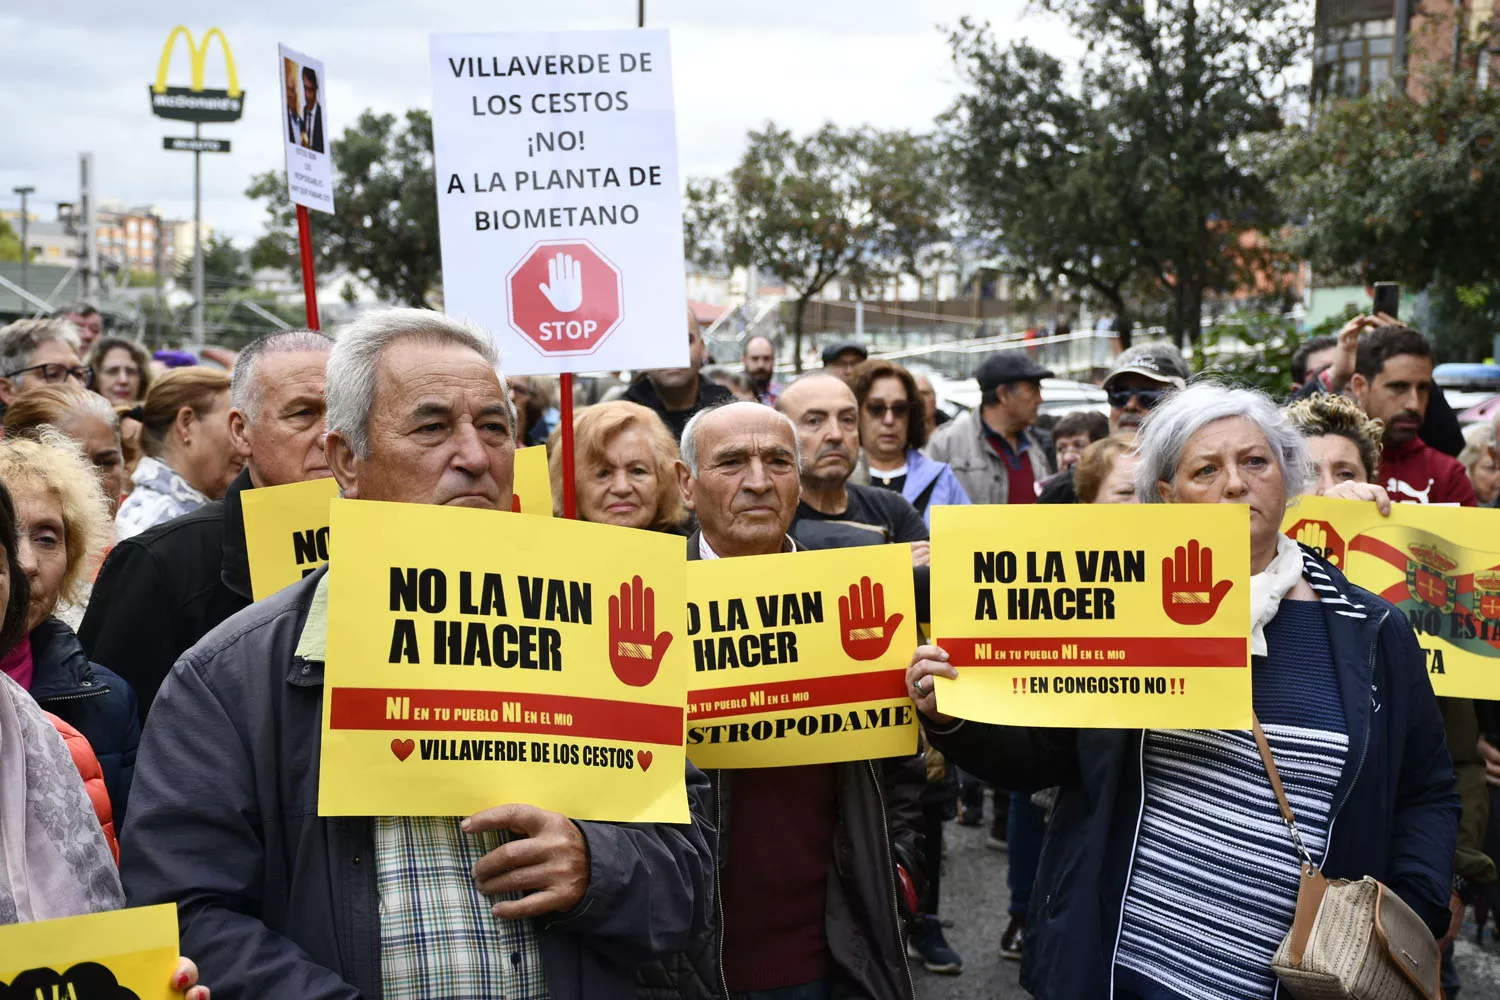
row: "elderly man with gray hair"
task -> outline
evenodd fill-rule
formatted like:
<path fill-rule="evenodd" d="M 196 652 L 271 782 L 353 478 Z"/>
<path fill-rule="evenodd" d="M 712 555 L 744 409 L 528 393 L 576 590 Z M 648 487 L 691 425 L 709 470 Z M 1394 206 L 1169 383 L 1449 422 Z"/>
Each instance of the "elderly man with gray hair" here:
<path fill-rule="evenodd" d="M 80 341 L 77 328 L 65 319 L 23 319 L 0 328 L 0 404 L 7 406 L 28 386 L 43 384 L 58 384 L 70 381 L 85 388 L 92 388 L 94 382 L 93 371 L 80 362 Z"/>
<path fill-rule="evenodd" d="M 219 997 L 315 1000 L 481 1000 L 622 1000 L 633 995 L 634 966 L 684 947 L 707 924 L 713 869 L 706 778 L 687 764 L 691 825 L 581 823 L 525 804 L 506 804 L 461 821 L 448 817 L 320 818 L 316 802 L 328 607 L 326 569 L 320 571 L 230 619 L 182 657 L 163 686 L 142 746 L 122 860 L 123 881 L 132 904 L 177 903 L 183 944 Z M 328 458 L 345 497 L 510 510 L 516 424 L 494 348 L 487 337 L 437 313 L 403 309 L 369 315 L 342 332 L 328 365 Z"/>
<path fill-rule="evenodd" d="M 241 500 L 245 491 L 327 477 L 331 474 L 323 450 L 325 372 L 333 342 L 326 335 L 304 329 L 263 335 L 240 352 L 231 377 L 230 441 L 247 463 L 223 498 L 118 543 L 101 569 L 79 635 L 92 660 L 113 669 L 131 683 L 138 694 L 142 723 L 160 684 L 177 658 L 219 623 L 253 602 Z"/>
<path fill-rule="evenodd" d="M 712 772 L 721 832 L 716 920 L 679 959 L 642 970 L 642 994 L 690 1000 L 731 1000 L 855 996 L 877 1000 L 913 1000 L 913 988 L 894 896 L 899 864 L 915 876 L 921 845 L 919 797 L 926 781 L 922 756 L 885 760 Z M 677 475 L 685 505 L 697 514 L 701 527 L 688 541 L 689 560 L 789 554 L 802 548 L 789 534 L 801 491 L 798 435 L 789 417 L 757 402 L 738 402 L 700 411 L 685 424 Z M 795 562 L 779 571 L 789 583 L 797 577 Z M 769 564 L 759 572 L 777 574 Z"/>
<path fill-rule="evenodd" d="M 1254 731 L 1079 729 L 997 726 L 954 719 L 937 711 L 931 675 L 956 678 L 959 672 L 937 645 L 917 649 L 906 678 L 933 745 L 964 770 L 1010 789 L 1061 786 L 1034 892 L 1049 904 L 1033 908 L 1020 984 L 1044 997 L 1271 996 L 1278 989 L 1271 960 L 1294 922 L 1304 862 L 1315 863 L 1329 880 L 1372 877 L 1387 885 L 1438 937 L 1449 931 L 1453 859 L 1460 812 L 1447 741 L 1422 651 L 1405 612 L 1353 584 L 1323 557 L 1280 534 L 1281 521 L 1310 478 L 1303 438 L 1271 400 L 1257 391 L 1203 383 L 1162 398 L 1140 425 L 1136 491 L 1142 503 L 1233 504 L 1248 507 L 1249 586 L 1225 578 L 1211 548 L 1189 539 L 1162 568 L 1161 600 L 1185 626 L 1207 623 L 1227 600 L 1250 608 Z M 1300 835 L 1288 832 L 1266 760 L 1276 767 Z"/>

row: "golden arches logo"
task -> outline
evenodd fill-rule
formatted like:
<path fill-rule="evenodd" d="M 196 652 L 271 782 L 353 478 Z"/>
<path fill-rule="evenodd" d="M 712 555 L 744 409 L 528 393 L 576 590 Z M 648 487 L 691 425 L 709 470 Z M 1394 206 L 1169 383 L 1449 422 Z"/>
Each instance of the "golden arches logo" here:
<path fill-rule="evenodd" d="M 201 45 L 195 42 L 192 32 L 184 26 L 178 25 L 169 33 L 161 55 L 153 89 L 155 93 L 161 94 L 167 91 L 167 76 L 174 47 L 179 36 L 185 37 L 189 51 L 192 80 L 191 90 L 197 92 L 204 91 L 205 62 L 210 42 L 217 38 L 224 54 L 228 81 L 227 95 L 236 98 L 241 96 L 234 59 L 229 44 L 220 29 L 212 26 L 203 37 Z"/>

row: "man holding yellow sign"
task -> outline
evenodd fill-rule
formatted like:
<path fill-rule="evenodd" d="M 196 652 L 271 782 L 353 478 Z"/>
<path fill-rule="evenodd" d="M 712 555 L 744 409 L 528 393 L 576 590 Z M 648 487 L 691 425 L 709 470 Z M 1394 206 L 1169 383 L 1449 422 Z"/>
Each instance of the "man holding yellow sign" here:
<path fill-rule="evenodd" d="M 330 818 L 319 816 L 320 721 L 324 713 L 326 645 L 341 642 L 340 604 L 358 592 L 328 591 L 325 569 L 234 617 L 181 660 L 163 686 L 140 757 L 122 864 L 128 897 L 135 903 L 177 902 L 184 946 L 199 962 L 207 981 L 239 996 L 324 998 L 546 995 L 559 1000 L 629 995 L 632 965 L 684 948 L 706 926 L 712 871 L 706 778 L 686 765 L 691 825 L 586 823 L 515 799 L 469 816 Z M 490 339 L 440 314 L 416 309 L 368 314 L 342 332 L 328 366 L 328 455 L 344 497 L 473 509 L 456 513 L 510 511 L 515 421 Z M 536 627 L 529 650 L 496 625 L 485 634 L 496 689 L 508 683 L 507 657 L 525 654 L 514 673 L 551 673 L 576 639 L 558 624 L 555 642 Z M 436 615 L 436 577 L 418 574 L 396 598 Z M 369 768 L 402 768 L 407 737 L 384 735 Z M 405 676 L 437 670 L 430 618 Z M 450 693 L 442 707 L 483 733 L 491 706 L 463 705 Z M 558 601 L 572 619 L 572 588 L 541 587 L 542 619 Z M 478 640 L 466 623 L 459 627 L 458 659 L 478 658 Z M 504 776 L 493 739 L 482 739 L 481 764 Z M 380 645 L 404 651 L 407 630 L 389 623 Z M 482 577 L 468 596 L 477 605 L 500 600 Z M 506 579 L 506 601 L 527 603 Z M 586 669 L 563 658 L 562 674 Z M 459 667 L 460 688 L 476 668 Z M 344 769 L 345 785 L 357 782 L 358 772 Z M 406 554 L 421 538 L 400 540 Z"/>
<path fill-rule="evenodd" d="M 1414 910 L 1435 936 L 1445 934 L 1459 809 L 1442 722 L 1411 627 L 1387 602 L 1350 584 L 1335 567 L 1279 533 L 1289 501 L 1304 492 L 1309 464 L 1302 438 L 1270 400 L 1254 391 L 1199 384 L 1175 394 L 1152 411 L 1141 428 L 1135 486 L 1142 502 L 1240 505 L 1248 510 L 1249 576 L 1216 541 L 1211 566 L 1202 547 L 1161 563 L 1159 598 L 1167 615 L 1214 642 L 1213 622 L 1236 601 L 1246 601 L 1254 667 L 1246 703 L 1229 706 L 1246 729 L 1146 729 L 1122 712 L 1111 720 L 1076 709 L 1071 729 L 1038 698 L 1028 726 L 966 722 L 970 678 L 994 668 L 955 664 L 961 656 L 938 645 L 916 650 L 906 678 L 935 746 L 968 772 L 1007 788 L 1061 787 L 1034 892 L 1049 903 L 1032 909 L 1021 985 L 1039 997 L 1271 995 L 1278 986 L 1270 964 L 1297 911 L 1304 864 L 1319 867 L 1328 879 L 1376 878 Z M 1257 739 L 1262 733 L 1296 817 L 1284 824 Z M 1076 600 L 1066 621 L 1049 595 L 1057 636 L 1092 625 Z M 1127 679 L 1152 673 L 1147 661 L 1111 672 Z M 1032 623 L 1042 602 L 1030 597 L 1023 605 Z M 934 542 L 935 574 L 943 561 L 941 537 Z M 1089 600 L 1090 615 L 1102 614 L 1109 602 Z M 1190 696 L 1201 667 L 1186 674 Z"/>
<path fill-rule="evenodd" d="M 724 983 L 730 994 L 801 989 L 799 996 L 830 995 L 835 983 L 871 1000 L 912 1000 L 913 992 L 894 892 L 920 857 L 919 796 L 925 780 L 912 729 L 898 725 L 891 697 L 902 683 L 899 665 L 890 670 L 886 653 L 904 661 L 897 639 L 913 636 L 909 550 L 894 546 L 885 591 L 861 579 L 841 595 L 821 593 L 836 568 L 802 552 L 788 534 L 800 498 L 798 438 L 789 418 L 756 403 L 736 403 L 700 412 L 684 428 L 678 473 L 684 500 L 702 526 L 687 542 L 697 623 L 689 611 L 688 631 L 694 639 L 694 690 L 689 696 L 689 755 L 739 769 L 711 772 L 717 798 L 719 922 L 677 960 L 643 969 L 644 984 L 666 995 L 698 997 L 706 984 Z M 860 724 L 855 732 L 824 732 L 850 715 Z M 888 761 L 869 760 L 872 753 L 906 754 Z M 812 718 L 817 732 L 802 731 Z"/>

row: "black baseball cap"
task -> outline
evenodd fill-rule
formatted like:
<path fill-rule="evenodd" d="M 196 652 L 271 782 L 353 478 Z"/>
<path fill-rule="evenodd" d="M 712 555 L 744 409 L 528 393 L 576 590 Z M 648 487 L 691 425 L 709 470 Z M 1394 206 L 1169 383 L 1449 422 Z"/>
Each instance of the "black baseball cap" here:
<path fill-rule="evenodd" d="M 1034 361 L 1022 350 L 1007 350 L 990 355 L 976 368 L 975 377 L 982 392 L 992 390 L 1002 385 L 1022 381 L 1038 381 L 1042 379 L 1055 377 L 1054 372 Z"/>
<path fill-rule="evenodd" d="M 830 365 L 843 354 L 851 352 L 858 354 L 860 361 L 868 359 L 868 349 L 863 345 L 856 342 L 843 342 L 826 346 L 821 353 L 822 362 L 826 366 Z"/>

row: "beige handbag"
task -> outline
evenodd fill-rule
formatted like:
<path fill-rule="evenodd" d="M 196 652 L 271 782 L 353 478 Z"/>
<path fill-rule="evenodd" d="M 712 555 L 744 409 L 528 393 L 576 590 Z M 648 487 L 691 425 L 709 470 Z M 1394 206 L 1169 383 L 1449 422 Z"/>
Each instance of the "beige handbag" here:
<path fill-rule="evenodd" d="M 1265 734 L 1257 718 L 1253 720 L 1253 734 L 1283 817 L 1303 864 L 1293 926 L 1272 959 L 1272 968 L 1285 990 L 1297 1000 L 1441 1000 L 1439 947 L 1422 919 L 1390 889 L 1370 876 L 1356 881 L 1327 880 L 1311 859 L 1297 827 Z"/>

